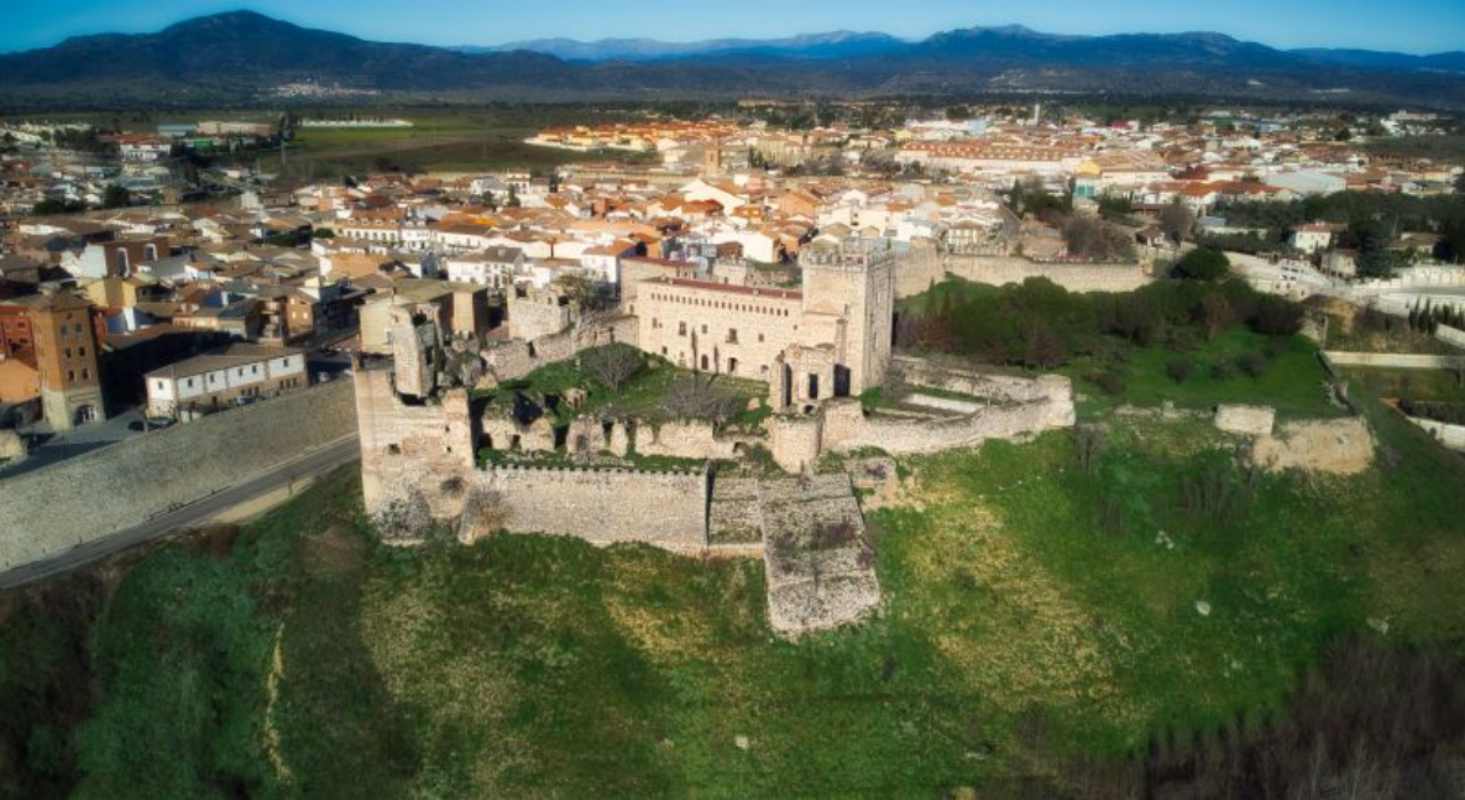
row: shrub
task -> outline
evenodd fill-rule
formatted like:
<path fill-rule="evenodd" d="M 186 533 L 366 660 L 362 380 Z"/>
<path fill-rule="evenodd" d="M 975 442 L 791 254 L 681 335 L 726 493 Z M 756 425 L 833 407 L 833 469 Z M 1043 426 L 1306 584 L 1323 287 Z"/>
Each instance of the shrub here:
<path fill-rule="evenodd" d="M 1259 377 L 1265 372 L 1267 364 L 1266 358 L 1262 354 L 1255 352 L 1248 352 L 1240 355 L 1236 358 L 1236 366 L 1243 372 L 1253 378 Z"/>
<path fill-rule="evenodd" d="M 1229 261 L 1223 252 L 1209 248 L 1202 247 L 1189 252 L 1172 267 L 1171 276 L 1182 279 L 1204 281 L 1216 281 L 1225 277 L 1229 271 Z"/>
<path fill-rule="evenodd" d="M 1089 378 L 1107 394 L 1113 396 L 1121 395 L 1125 392 L 1127 385 L 1124 374 L 1118 369 L 1111 367 L 1100 373 L 1094 375 Z"/>
<path fill-rule="evenodd" d="M 1256 306 L 1250 321 L 1251 326 L 1256 332 L 1268 335 L 1281 336 L 1295 335 L 1301 330 L 1303 319 L 1303 308 L 1299 305 L 1279 297 L 1263 296 L 1257 299 Z"/>
<path fill-rule="evenodd" d="M 1180 358 L 1173 358 L 1166 363 L 1166 373 L 1175 383 L 1182 383 L 1188 379 L 1193 371 L 1193 365 L 1188 359 Z"/>
<path fill-rule="evenodd" d="M 1214 380 L 1221 381 L 1228 380 L 1234 376 L 1234 372 L 1230 364 L 1223 362 L 1218 362 L 1210 366 L 1210 377 Z"/>

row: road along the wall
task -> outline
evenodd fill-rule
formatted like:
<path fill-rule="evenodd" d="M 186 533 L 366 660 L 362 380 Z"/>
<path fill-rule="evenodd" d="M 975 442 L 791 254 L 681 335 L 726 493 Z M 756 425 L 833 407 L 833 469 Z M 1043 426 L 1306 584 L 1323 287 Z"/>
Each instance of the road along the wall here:
<path fill-rule="evenodd" d="M 223 491 L 309 450 L 329 444 L 356 432 L 354 388 L 350 380 L 340 380 L 127 440 L 46 468 L 0 481 L 0 572 L 51 556 Z"/>

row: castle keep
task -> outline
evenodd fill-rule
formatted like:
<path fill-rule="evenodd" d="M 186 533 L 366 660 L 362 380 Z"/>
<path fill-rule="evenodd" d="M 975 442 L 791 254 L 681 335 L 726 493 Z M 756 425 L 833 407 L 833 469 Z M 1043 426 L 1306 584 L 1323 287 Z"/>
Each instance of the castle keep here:
<path fill-rule="evenodd" d="M 762 288 L 677 277 L 657 277 L 643 282 L 638 290 L 638 345 L 643 351 L 664 357 L 680 367 L 765 381 L 770 385 L 770 403 L 775 410 L 810 407 L 828 398 L 853 396 L 882 383 L 890 359 L 893 336 L 894 298 L 894 256 L 887 241 L 852 239 L 836 244 L 821 243 L 801 250 L 799 263 L 804 275 L 802 290 Z"/>

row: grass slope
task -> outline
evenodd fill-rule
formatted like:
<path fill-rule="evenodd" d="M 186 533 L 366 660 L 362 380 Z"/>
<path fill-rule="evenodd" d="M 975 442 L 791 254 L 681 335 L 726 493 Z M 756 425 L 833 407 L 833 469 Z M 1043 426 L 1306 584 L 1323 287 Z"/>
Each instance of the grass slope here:
<path fill-rule="evenodd" d="M 1183 482 L 1227 468 L 1230 441 L 1197 420 L 1115 420 L 1102 455 L 1085 471 L 1066 432 L 908 461 L 910 506 L 871 513 L 887 609 L 869 624 L 791 644 L 773 638 L 766 623 L 761 563 L 685 559 L 641 545 L 596 549 L 576 540 L 504 535 L 477 544 L 398 551 L 376 546 L 360 515 L 358 481 L 348 468 L 243 532 L 230 548 L 170 546 L 144 560 L 123 582 L 95 626 L 89 651 L 100 698 L 89 720 L 69 734 L 80 770 L 79 796 L 379 796 L 925 796 L 966 784 L 1000 795 L 1018 777 L 1064 781 L 1056 766 L 1071 758 L 1123 759 L 1147 749 L 1152 737 L 1238 725 L 1275 713 L 1328 643 L 1382 621 L 1395 645 L 1465 642 L 1458 586 L 1465 571 L 1465 526 L 1458 517 L 1462 462 L 1372 401 L 1366 410 L 1384 445 L 1379 467 L 1352 479 L 1269 474 L 1254 479 L 1246 505 L 1226 514 L 1194 514 L 1181 503 Z M 0 665 L 16 664 L 27 633 L 6 629 Z"/>

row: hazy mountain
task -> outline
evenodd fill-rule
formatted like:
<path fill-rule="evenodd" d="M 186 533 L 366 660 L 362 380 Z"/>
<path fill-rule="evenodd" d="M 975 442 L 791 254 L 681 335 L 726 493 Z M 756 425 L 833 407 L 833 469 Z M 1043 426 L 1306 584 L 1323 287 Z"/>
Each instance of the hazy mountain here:
<path fill-rule="evenodd" d="M 1423 56 L 1381 51 L 1349 49 L 1310 48 L 1289 51 L 1315 62 L 1369 69 L 1378 69 L 1403 71 L 1426 70 L 1465 71 L 1465 51 L 1456 51 Z"/>
<path fill-rule="evenodd" d="M 271 89 L 285 83 L 308 81 L 401 94 L 515 100 L 725 98 L 752 95 L 797 96 L 862 96 L 913 93 L 944 95 L 1058 91 L 1204 95 L 1280 99 L 1323 97 L 1372 102 L 1414 101 L 1465 108 L 1465 81 L 1459 80 L 1462 53 L 1419 56 L 1358 51 L 1284 51 L 1214 33 L 1065 36 L 1040 33 L 1020 26 L 970 28 L 943 32 L 916 43 L 877 33 L 838 32 L 776 39 L 726 39 L 670 44 L 648 39 L 521 42 L 483 50 L 367 41 L 343 34 L 300 27 L 250 12 L 234 12 L 189 20 L 151 34 L 76 37 L 50 48 L 0 55 L 0 101 L 10 106 L 62 106 L 269 102 Z"/>
<path fill-rule="evenodd" d="M 731 38 L 684 42 L 671 42 L 642 38 L 610 38 L 587 42 L 564 38 L 529 40 L 488 47 L 470 46 L 455 48 L 462 52 L 472 53 L 503 52 L 521 50 L 549 54 L 565 60 L 586 61 L 650 61 L 712 55 L 759 54 L 812 59 L 864 56 L 909 48 L 909 43 L 885 33 L 837 31 L 773 39 L 747 39 Z"/>

